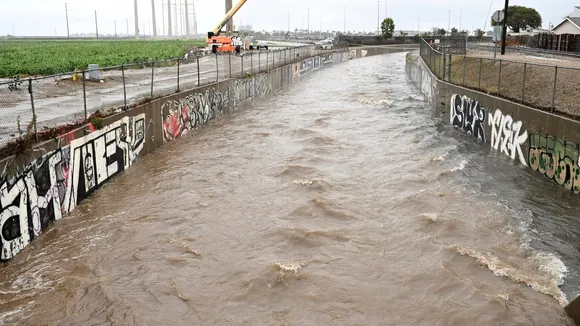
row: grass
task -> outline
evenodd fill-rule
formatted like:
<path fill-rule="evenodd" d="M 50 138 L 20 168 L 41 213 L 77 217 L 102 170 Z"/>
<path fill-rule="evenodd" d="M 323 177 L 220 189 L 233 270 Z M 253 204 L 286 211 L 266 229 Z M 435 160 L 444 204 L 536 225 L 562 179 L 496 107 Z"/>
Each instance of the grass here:
<path fill-rule="evenodd" d="M 554 88 L 555 67 L 528 63 L 496 60 L 485 58 L 457 56 L 452 56 L 451 69 L 451 83 L 495 95 L 545 111 L 552 112 L 552 98 L 554 112 L 575 119 L 580 119 L 580 108 L 577 104 L 577 98 L 580 93 L 580 70 L 568 68 L 558 67 L 555 89 Z M 432 58 L 435 65 L 433 69 L 437 77 L 442 77 L 440 73 L 442 65 L 439 58 Z M 554 89 L 555 95 L 553 99 Z"/>
<path fill-rule="evenodd" d="M 97 64 L 101 67 L 114 66 L 131 63 L 142 63 L 155 60 L 162 60 L 182 56 L 189 48 L 206 45 L 205 40 L 92 40 L 0 40 L 0 78 L 13 76 L 48 75 L 70 72 L 79 69 L 87 68 L 88 64 Z"/>

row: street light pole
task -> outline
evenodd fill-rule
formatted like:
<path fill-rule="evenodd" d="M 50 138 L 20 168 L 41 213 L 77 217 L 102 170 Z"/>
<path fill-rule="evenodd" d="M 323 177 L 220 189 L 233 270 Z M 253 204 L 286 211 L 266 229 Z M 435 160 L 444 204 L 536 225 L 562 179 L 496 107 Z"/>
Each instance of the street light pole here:
<path fill-rule="evenodd" d="M 507 30 L 508 10 L 509 4 L 509 0 L 505 0 L 504 17 L 504 22 L 502 32 L 502 38 L 501 55 L 505 55 L 506 38 Z"/>

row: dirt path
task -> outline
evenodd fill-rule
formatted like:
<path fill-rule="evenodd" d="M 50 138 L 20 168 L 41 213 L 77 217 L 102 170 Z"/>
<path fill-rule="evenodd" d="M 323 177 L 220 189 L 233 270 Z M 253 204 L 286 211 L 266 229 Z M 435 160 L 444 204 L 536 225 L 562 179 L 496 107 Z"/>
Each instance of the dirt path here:
<path fill-rule="evenodd" d="M 547 58 L 515 53 L 507 53 L 502 56 L 496 56 L 502 61 L 493 59 L 493 52 L 469 50 L 467 57 L 457 56 L 453 57 L 451 65 L 451 79 L 454 84 L 462 85 L 506 98 L 544 110 L 551 111 L 576 119 L 580 119 L 580 109 L 577 105 L 577 97 L 580 92 L 580 59 L 559 56 L 554 58 Z"/>

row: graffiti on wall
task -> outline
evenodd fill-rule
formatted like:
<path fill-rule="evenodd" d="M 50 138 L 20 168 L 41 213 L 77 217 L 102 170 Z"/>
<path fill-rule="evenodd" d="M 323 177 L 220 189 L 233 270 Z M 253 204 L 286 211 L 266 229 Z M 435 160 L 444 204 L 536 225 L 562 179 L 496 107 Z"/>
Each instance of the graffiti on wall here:
<path fill-rule="evenodd" d="M 253 78 L 243 79 L 239 79 L 235 81 L 235 85 L 233 87 L 234 101 L 233 105 L 236 107 L 246 100 L 252 98 L 262 98 L 273 92 L 272 91 L 272 83 L 271 78 L 269 74 L 260 74 Z"/>
<path fill-rule="evenodd" d="M 419 77 L 421 81 L 421 88 L 420 86 L 421 91 L 427 99 L 429 104 L 432 104 L 433 100 L 433 80 L 429 72 L 425 69 L 417 69 Z"/>
<path fill-rule="evenodd" d="M 453 126 L 457 127 L 481 141 L 485 142 L 484 124 L 486 120 L 487 114 L 486 109 L 482 107 L 478 101 L 470 99 L 466 96 L 461 96 L 457 94 L 454 94 L 451 99 L 450 122 Z"/>
<path fill-rule="evenodd" d="M 229 100 L 229 91 L 222 93 L 211 89 L 204 92 L 196 93 L 190 95 L 186 97 L 171 101 L 166 101 L 161 108 L 161 113 L 164 117 L 163 122 L 163 133 L 165 141 L 170 141 L 180 137 L 185 134 L 190 130 L 195 129 L 221 114 L 228 108 Z"/>
<path fill-rule="evenodd" d="M 47 154 L 26 166 L 23 170 L 12 172 L 8 175 L 3 175 L 0 187 L 0 218 L 1 240 L 0 260 L 8 260 L 22 250 L 50 224 L 61 219 L 64 213 L 70 212 L 86 197 L 105 182 L 134 162 L 143 148 L 145 139 L 144 119 L 145 114 L 134 117 L 127 117 L 81 138 L 72 140 L 69 145 Z"/>
<path fill-rule="evenodd" d="M 489 115 L 488 123 L 491 128 L 491 144 L 492 148 L 499 150 L 515 160 L 517 158 L 523 164 L 527 166 L 527 162 L 522 151 L 521 146 L 526 143 L 528 136 L 527 131 L 522 129 L 522 121 L 514 121 L 512 117 L 506 114 L 505 115 L 497 108 L 493 115 Z"/>
<path fill-rule="evenodd" d="M 529 145 L 528 162 L 531 169 L 547 177 L 566 189 L 572 191 L 576 194 L 580 194 L 580 178 L 579 155 L 580 151 L 577 144 L 552 137 L 536 133 L 529 136 Z"/>

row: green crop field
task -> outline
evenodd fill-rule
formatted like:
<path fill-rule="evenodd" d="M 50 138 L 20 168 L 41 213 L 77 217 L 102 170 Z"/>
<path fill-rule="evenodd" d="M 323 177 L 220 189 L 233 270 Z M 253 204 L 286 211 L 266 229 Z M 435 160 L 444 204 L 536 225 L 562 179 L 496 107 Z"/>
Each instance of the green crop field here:
<path fill-rule="evenodd" d="M 0 40 L 0 77 L 39 75 L 49 75 L 74 71 L 74 69 L 81 69 L 86 68 L 88 64 L 98 64 L 102 67 L 115 66 L 130 63 L 141 63 L 154 60 L 160 60 L 182 56 L 188 48 L 206 45 L 205 40 L 92 40 Z"/>

